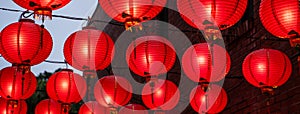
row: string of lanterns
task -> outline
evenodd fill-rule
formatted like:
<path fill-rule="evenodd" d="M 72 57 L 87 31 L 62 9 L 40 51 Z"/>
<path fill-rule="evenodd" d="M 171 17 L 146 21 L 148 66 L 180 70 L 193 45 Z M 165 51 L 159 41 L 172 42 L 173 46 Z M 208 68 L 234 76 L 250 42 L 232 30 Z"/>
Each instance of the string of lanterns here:
<path fill-rule="evenodd" d="M 69 69 L 65 69 L 52 75 L 47 82 L 46 90 L 50 98 L 42 101 L 35 107 L 40 110 L 35 110 L 35 113 L 68 113 L 71 104 L 80 102 L 87 95 L 94 94 L 96 101 L 90 101 L 85 103 L 79 110 L 79 114 L 94 113 L 106 113 L 117 114 L 118 112 L 122 114 L 138 111 L 142 113 L 147 114 L 146 108 L 159 112 L 173 109 L 179 101 L 180 93 L 177 85 L 170 81 L 156 78 L 161 74 L 167 73 L 173 67 L 176 57 L 175 49 L 169 41 L 161 36 L 144 36 L 136 39 L 128 46 L 126 59 L 129 67 L 134 73 L 142 77 L 156 77 L 148 80 L 142 91 L 142 100 L 145 106 L 138 104 L 128 104 L 132 96 L 132 86 L 127 79 L 121 76 L 112 75 L 103 77 L 93 84 L 86 83 L 87 80 L 95 79 L 95 73 L 87 73 L 102 70 L 109 66 L 114 56 L 114 43 L 108 34 L 90 27 L 86 27 L 81 30 L 71 34 L 65 43 L 64 48 L 64 55 L 67 62 L 75 68 L 84 72 L 83 77 Z M 35 24 L 33 20 L 21 18 L 18 22 L 9 25 L 2 30 L 0 34 L 0 52 L 3 58 L 11 63 L 13 66 L 5 68 L 0 71 L 0 111 L 25 114 L 27 109 L 26 104 L 24 100 L 28 98 L 35 92 L 36 84 L 37 83 L 35 77 L 30 70 L 30 66 L 38 64 L 44 61 L 51 53 L 53 42 L 50 34 L 44 26 Z M 199 86 L 195 87 L 190 94 L 190 103 L 193 109 L 199 113 L 219 113 L 224 109 L 228 101 L 226 91 L 217 85 L 207 85 L 211 82 L 217 82 L 223 79 L 230 69 L 230 57 L 225 48 L 210 42 L 196 44 L 187 49 L 183 57 L 182 66 L 185 73 L 192 81 L 199 82 Z M 235 0 L 226 2 L 222 0 L 209 0 L 191 1 L 178 0 L 177 6 L 182 18 L 192 27 L 198 28 L 201 30 L 216 29 L 217 28 L 223 30 L 232 26 L 242 17 L 246 9 L 248 0 Z M 243 63 L 243 73 L 247 81 L 251 84 L 262 89 L 263 93 L 267 93 L 272 94 L 273 90 L 287 81 L 291 73 L 292 68 L 289 58 L 283 53 L 277 50 L 271 49 L 260 49 L 249 54 L 245 59 Z M 276 0 L 262 0 L 259 12 L 262 23 L 269 32 L 278 37 L 283 38 L 290 38 L 293 46 L 298 46 L 299 34 L 299 20 L 300 13 L 298 0 L 288 0 L 284 1 Z M 125 29 L 130 30 L 137 25 L 142 30 L 140 23 L 153 18 L 163 9 L 167 1 L 165 0 L 143 0 L 113 1 L 99 0 L 100 5 L 108 15 L 117 21 L 125 23 Z M 60 0 L 48 2 L 43 2 L 39 0 L 14 0 L 15 3 L 28 10 L 33 10 L 36 17 L 42 17 L 43 22 L 45 17 L 52 17 L 52 11 L 60 8 L 68 4 L 71 0 Z M 89 88 L 94 84 L 93 91 Z M 221 55 L 226 55 L 223 60 Z M 220 94 L 214 93 L 220 90 Z M 209 17 L 201 16 L 208 14 Z"/>

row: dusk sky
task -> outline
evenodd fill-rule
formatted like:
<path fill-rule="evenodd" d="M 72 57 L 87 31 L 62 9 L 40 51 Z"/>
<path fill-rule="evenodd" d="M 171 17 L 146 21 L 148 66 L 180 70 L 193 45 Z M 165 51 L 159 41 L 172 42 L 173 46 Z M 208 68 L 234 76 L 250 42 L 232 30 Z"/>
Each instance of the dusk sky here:
<path fill-rule="evenodd" d="M 53 17 L 53 19 L 51 20 L 46 20 L 45 23 L 45 28 L 49 31 L 52 36 L 53 42 L 53 48 L 51 53 L 47 60 L 56 61 L 64 61 L 63 50 L 63 46 L 65 41 L 70 34 L 76 31 L 81 30 L 82 27 L 85 26 L 86 21 L 71 20 L 67 19 Z M 92 15 L 98 4 L 98 0 L 72 0 L 71 2 L 64 7 L 60 9 L 56 10 L 53 11 L 53 14 L 58 15 L 87 18 Z M 21 14 L 20 12 L 13 12 L 0 10 L 0 30 L 1 32 L 3 28 L 12 23 L 17 22 Z M 55 64 L 43 62 L 43 63 L 31 67 L 31 71 L 36 75 L 45 71 L 52 72 L 59 68 L 66 68 L 66 65 L 62 64 Z M 1 0 L 0 2 L 0 6 L 1 8 L 5 8 L 23 10 L 27 10 L 21 7 L 20 7 L 11 0 Z M 11 64 L 7 62 L 4 58 L 0 57 L 0 69 L 2 69 L 6 67 L 11 66 Z M 42 22 L 38 20 L 37 20 L 35 20 L 38 25 Z M 73 70 L 77 73 L 82 73 L 79 71 Z M 70 64 L 68 68 L 71 68 Z"/>

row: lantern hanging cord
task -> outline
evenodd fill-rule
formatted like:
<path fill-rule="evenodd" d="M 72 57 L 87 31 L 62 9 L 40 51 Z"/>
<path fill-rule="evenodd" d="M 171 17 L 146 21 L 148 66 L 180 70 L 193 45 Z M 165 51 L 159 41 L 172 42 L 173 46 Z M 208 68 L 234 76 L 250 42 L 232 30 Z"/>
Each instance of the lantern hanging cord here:
<path fill-rule="evenodd" d="M 70 16 L 60 15 L 52 15 L 52 17 L 62 18 L 71 20 L 86 21 L 90 21 L 90 23 L 96 22 L 107 23 L 114 25 L 123 26 L 125 25 L 118 23 L 114 22 L 110 22 L 99 20 L 91 20 L 87 18 L 77 17 Z M 14 12 L 19 12 L 23 14 L 19 17 L 21 18 L 22 16 L 26 18 L 27 18 L 33 15 L 35 13 L 28 11 L 19 10 L 15 9 L 3 8 L 0 7 L 0 10 Z M 26 15 L 23 15 L 27 13 L 31 13 L 27 16 L 24 16 Z"/>

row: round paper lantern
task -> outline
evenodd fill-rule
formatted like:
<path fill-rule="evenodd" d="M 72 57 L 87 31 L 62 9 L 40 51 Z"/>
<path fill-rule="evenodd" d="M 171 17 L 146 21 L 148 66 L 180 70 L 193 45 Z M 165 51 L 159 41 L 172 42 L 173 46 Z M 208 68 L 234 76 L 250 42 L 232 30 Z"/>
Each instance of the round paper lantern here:
<path fill-rule="evenodd" d="M 267 88 L 268 89 L 276 88 L 286 82 L 290 76 L 292 71 L 292 66 L 290 61 L 288 57 L 283 53 L 277 50 L 271 49 L 261 49 L 253 52 L 248 55 L 247 56 L 244 61 L 242 70 L 245 78 L 249 83 L 255 86 L 263 89 L 263 90 Z"/>
<path fill-rule="evenodd" d="M 260 6 L 259 13 L 261 21 L 264 27 L 272 34 L 278 37 L 283 38 L 289 38 L 289 33 L 293 30 L 299 33 L 300 33 L 300 6 L 299 8 L 300 3 L 299 0 L 262 0 Z"/>
<path fill-rule="evenodd" d="M 46 85 L 46 89 L 48 94 L 50 98 L 57 101 L 61 103 L 67 104 L 78 103 L 85 95 L 87 86 L 84 78 L 78 74 L 74 73 L 73 72 L 72 70 L 68 69 L 64 69 L 52 75 L 49 79 Z"/>
<path fill-rule="evenodd" d="M 5 99 L 14 100 L 23 100 L 28 98 L 35 92 L 37 83 L 36 78 L 32 72 L 30 72 L 30 71 L 23 74 L 23 72 L 18 70 L 17 67 L 6 67 L 0 71 L 0 96 Z"/>
<path fill-rule="evenodd" d="M 221 87 L 217 85 L 211 85 L 209 89 L 206 91 L 203 90 L 201 86 L 198 86 L 193 89 L 190 94 L 190 103 L 193 109 L 199 113 L 207 113 L 212 114 L 221 112 L 226 106 L 228 101 L 227 95 L 225 90 Z"/>
<path fill-rule="evenodd" d="M 170 110 L 176 106 L 179 101 L 180 95 L 179 89 L 177 87 L 173 82 L 167 80 L 163 80 L 159 79 L 157 80 L 151 81 L 147 83 L 144 87 L 142 91 L 142 99 L 145 105 L 152 110 Z"/>
<path fill-rule="evenodd" d="M 94 101 L 90 101 L 85 103 L 80 107 L 79 112 L 79 114 L 110 114 L 110 112 L 108 108 L 101 106 L 98 102 Z"/>
<path fill-rule="evenodd" d="M 36 105 L 35 110 L 35 114 L 61 114 L 62 111 L 63 113 L 61 106 L 62 105 L 54 100 L 50 99 L 46 99 L 41 101 Z"/>
<path fill-rule="evenodd" d="M 211 45 L 207 43 L 200 43 L 192 46 L 187 49 L 182 58 L 182 61 L 183 69 L 186 75 L 192 80 L 196 82 L 214 82 L 219 81 L 224 78 L 227 73 L 229 72 L 231 63 L 230 61 L 230 57 L 225 48 L 222 47 L 216 44 L 212 45 L 214 46 L 209 46 Z"/>
<path fill-rule="evenodd" d="M 176 58 L 176 53 L 174 49 L 172 44 L 166 39 L 160 36 L 143 36 L 132 42 L 129 46 L 126 53 L 126 59 L 130 69 L 136 74 L 137 74 L 144 77 L 151 76 L 155 76 L 168 72 L 173 66 L 175 62 Z"/>
<path fill-rule="evenodd" d="M 132 87 L 130 83 L 125 78 L 118 76 L 106 76 L 102 78 L 95 84 L 94 91 L 94 95 L 99 104 L 105 107 L 114 108 L 125 105 L 128 103 L 132 96 Z"/>
<path fill-rule="evenodd" d="M 119 114 L 148 114 L 148 110 L 143 106 L 138 104 L 129 104 L 123 107 L 119 110 Z"/>
<path fill-rule="evenodd" d="M 27 106 L 26 102 L 22 100 L 18 101 L 12 101 L 6 100 L 2 98 L 0 98 L 0 110 L 1 114 L 27 114 Z"/>
<path fill-rule="evenodd" d="M 20 21 L 9 25 L 4 28 L 1 33 L 0 42 L 1 51 L 0 51 L 3 57 L 9 62 L 13 64 L 23 65 L 28 66 L 30 66 L 38 64 L 42 62 L 48 57 L 51 52 L 53 43 L 52 44 L 52 39 L 50 33 L 44 28 L 34 23 L 34 21 L 29 19 L 21 19 Z"/>
<path fill-rule="evenodd" d="M 115 20 L 125 23 L 126 30 L 127 29 L 132 26 L 140 24 L 138 23 L 145 21 L 145 20 L 149 20 L 153 18 L 162 10 L 165 5 L 167 1 L 168 0 L 122 0 L 124 1 L 116 0 L 108 0 L 110 1 L 104 0 L 99 0 L 99 2 L 103 10 L 111 17 Z"/>
<path fill-rule="evenodd" d="M 219 29 L 223 30 L 230 27 L 239 21 L 243 15 L 245 11 L 247 6 L 248 0 L 178 0 L 177 3 L 178 10 L 184 20 L 185 21 L 190 25 L 195 28 L 198 28 L 202 30 L 206 27 L 202 23 L 206 20 L 212 22 L 219 27 Z"/>
<path fill-rule="evenodd" d="M 72 66 L 79 70 L 102 70 L 106 68 L 111 62 L 114 54 L 114 44 L 111 38 L 105 33 L 101 31 L 88 27 L 84 28 L 84 29 L 71 34 L 66 41 L 64 45 L 64 55 L 67 62 Z"/>
<path fill-rule="evenodd" d="M 52 10 L 56 10 L 63 7 L 71 1 L 72 0 L 13 0 L 15 3 L 24 8 L 28 10 L 30 10 L 34 11 L 35 17 L 43 16 L 47 16 L 51 18 L 52 16 Z"/>

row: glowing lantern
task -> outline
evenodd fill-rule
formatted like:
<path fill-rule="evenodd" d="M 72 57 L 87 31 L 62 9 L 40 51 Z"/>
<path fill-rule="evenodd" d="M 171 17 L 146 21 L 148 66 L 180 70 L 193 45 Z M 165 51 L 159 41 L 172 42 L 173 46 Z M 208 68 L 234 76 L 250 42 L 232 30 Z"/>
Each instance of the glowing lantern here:
<path fill-rule="evenodd" d="M 130 69 L 136 74 L 137 74 L 144 77 L 151 76 L 155 76 L 168 72 L 173 66 L 175 62 L 176 58 L 176 53 L 174 49 L 172 44 L 166 39 L 160 36 L 143 36 L 132 42 L 128 48 L 126 54 L 126 59 Z"/>
<path fill-rule="evenodd" d="M 6 67 L 0 71 L 0 96 L 5 99 L 11 100 L 15 100 L 15 101 L 19 100 L 23 100 L 28 98 L 35 92 L 37 83 L 36 79 L 33 73 L 31 72 L 30 71 L 23 74 L 23 72 L 19 71 L 18 71 L 17 67 Z"/>
<path fill-rule="evenodd" d="M 70 35 L 66 41 L 64 45 L 64 55 L 67 62 L 74 67 L 79 70 L 102 70 L 106 68 L 111 62 L 113 57 L 113 50 L 114 44 L 111 38 L 105 33 L 101 31 L 94 29 L 90 27 L 89 28 L 87 27 Z"/>
<path fill-rule="evenodd" d="M 63 112 L 61 106 L 62 105 L 54 100 L 50 99 L 46 99 L 41 101 L 40 101 L 35 108 L 35 114 L 61 114 L 61 112 Z M 65 114 L 66 114 L 66 113 L 62 113 Z"/>
<path fill-rule="evenodd" d="M 209 89 L 206 91 L 203 90 L 201 86 L 198 86 L 193 89 L 190 94 L 190 103 L 193 109 L 199 113 L 207 113 L 212 114 L 221 112 L 226 106 L 228 100 L 226 92 L 224 89 L 217 85 L 211 85 Z"/>
<path fill-rule="evenodd" d="M 230 27 L 240 20 L 244 13 L 246 9 L 248 0 L 178 0 L 177 3 L 178 10 L 180 13 L 183 19 L 190 25 L 195 28 L 198 28 L 202 30 L 205 28 L 205 25 L 202 24 L 207 20 L 210 22 L 212 22 L 219 27 L 219 29 L 223 30 Z"/>
<path fill-rule="evenodd" d="M 274 88 L 276 88 L 281 85 L 285 83 L 288 79 L 289 78 L 292 71 L 292 66 L 290 61 L 288 57 L 283 53 L 277 50 L 271 49 L 261 49 L 253 52 L 248 55 L 245 59 L 243 63 L 243 69 L 242 69 L 245 79 L 251 84 L 262 89 L 263 93 L 271 93 L 272 95 L 273 89 Z"/>
<path fill-rule="evenodd" d="M 156 79 L 158 80 L 153 80 L 147 83 L 144 87 L 142 91 L 142 99 L 145 105 L 152 110 L 170 110 L 176 106 L 179 101 L 180 95 L 179 89 L 177 87 L 173 82 L 166 80 Z"/>
<path fill-rule="evenodd" d="M 46 89 L 48 94 L 50 98 L 64 104 L 62 108 L 65 110 L 68 110 L 70 104 L 74 103 L 78 103 L 85 95 L 87 86 L 84 78 L 79 75 L 80 74 L 73 73 L 73 71 L 69 69 L 64 69 L 52 75 L 49 79 L 46 85 Z"/>
<path fill-rule="evenodd" d="M 292 42 L 300 43 L 299 37 L 300 29 L 300 6 L 299 8 L 300 3 L 299 0 L 262 0 L 260 6 L 259 13 L 261 21 L 265 28 L 272 34 L 280 38 L 290 38 L 290 36 L 296 37 L 296 39 L 292 39 Z M 299 36 L 294 36 L 294 35 L 298 35 Z"/>
<path fill-rule="evenodd" d="M 108 0 L 110 1 L 104 0 L 99 0 L 99 2 L 103 10 L 111 17 L 115 20 L 125 23 L 126 30 L 133 26 L 137 26 L 136 25 L 141 27 L 140 22 L 142 22 L 146 20 L 149 20 L 153 18 L 162 10 L 165 5 L 167 1 L 168 0 L 122 0 L 124 1 L 116 0 Z"/>
<path fill-rule="evenodd" d="M 144 107 L 142 105 L 136 104 L 129 104 L 125 106 L 120 109 L 119 114 L 148 114 L 148 110 Z"/>
<path fill-rule="evenodd" d="M 110 114 L 110 113 L 109 109 L 102 106 L 97 102 L 95 101 L 90 101 L 88 102 L 87 102 L 81 106 L 79 110 L 79 114 Z"/>
<path fill-rule="evenodd" d="M 225 48 L 222 47 L 216 44 L 212 45 L 214 46 L 209 46 L 211 45 L 207 43 L 200 43 L 194 45 L 187 49 L 183 56 L 182 61 L 183 69 L 186 75 L 192 80 L 196 82 L 215 82 L 219 81 L 224 78 L 227 73 L 229 72 L 231 63 L 230 61 L 230 57 Z"/>
<path fill-rule="evenodd" d="M 99 104 L 105 107 L 112 108 L 110 109 L 112 113 L 116 112 L 116 109 L 118 106 L 122 106 L 127 104 L 131 98 L 132 96 L 132 87 L 130 83 L 124 78 L 119 76 L 106 76 L 102 78 L 96 83 L 96 84 L 94 88 L 94 95 Z"/>
<path fill-rule="evenodd" d="M 52 44 L 52 39 L 50 33 L 44 28 L 36 24 L 34 24 L 34 21 L 29 19 L 21 19 L 20 21 L 9 25 L 2 30 L 0 40 L 1 53 L 4 58 L 9 62 L 13 64 L 15 64 L 19 66 L 30 66 L 38 64 L 42 62 L 48 57 L 51 52 L 53 43 Z M 27 70 L 30 68 L 26 68 Z"/>
<path fill-rule="evenodd" d="M 52 16 L 52 10 L 56 10 L 63 7 L 71 1 L 72 0 L 13 0 L 15 3 L 24 8 L 28 10 L 30 10 L 34 11 L 35 17 L 37 18 L 41 16 L 44 20 L 44 16 L 48 16 L 51 20 Z"/>
<path fill-rule="evenodd" d="M 0 98 L 0 110 L 1 114 L 26 114 L 27 112 L 27 106 L 26 102 L 22 100 L 18 101 L 12 101 L 6 100 L 2 98 Z"/>

